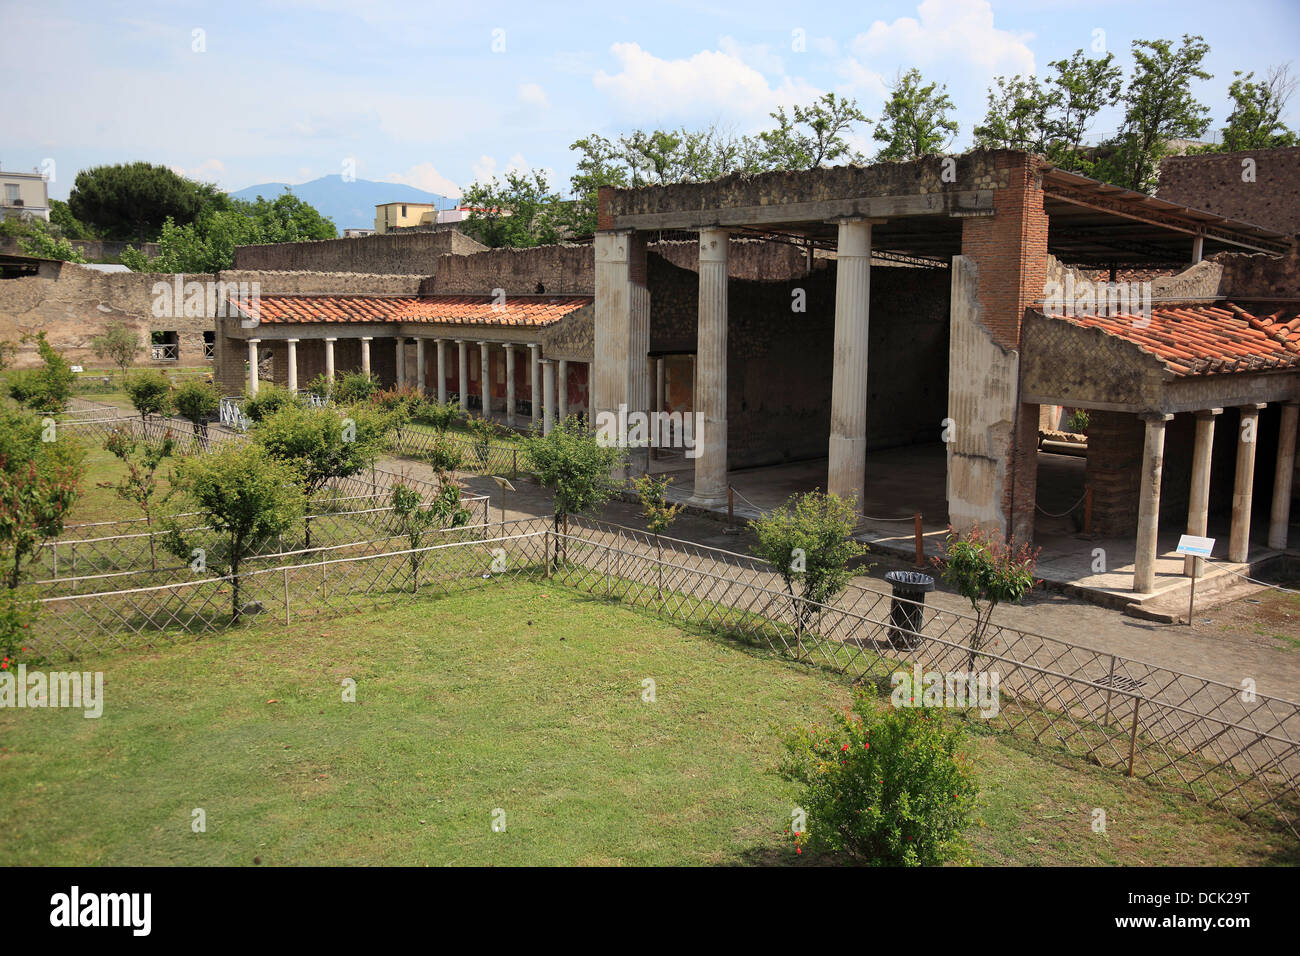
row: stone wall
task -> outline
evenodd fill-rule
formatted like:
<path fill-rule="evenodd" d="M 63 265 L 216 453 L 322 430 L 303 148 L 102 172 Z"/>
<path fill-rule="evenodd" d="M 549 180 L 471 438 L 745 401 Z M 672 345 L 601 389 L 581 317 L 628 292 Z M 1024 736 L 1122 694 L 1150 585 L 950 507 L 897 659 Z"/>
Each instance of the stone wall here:
<path fill-rule="evenodd" d="M 417 295 L 426 275 L 339 273 L 245 270 L 227 270 L 219 273 L 222 282 L 258 283 L 261 295 L 340 295 L 344 294 L 363 295 Z"/>
<path fill-rule="evenodd" d="M 1161 161 L 1157 196 L 1161 199 L 1261 226 L 1290 235 L 1300 234 L 1300 147 L 1167 157 Z M 1245 160 L 1254 160 L 1254 181 L 1243 181 L 1243 164 Z"/>
<path fill-rule="evenodd" d="M 491 294 L 496 289 L 503 289 L 506 295 L 549 294 L 594 294 L 594 248 L 589 245 L 556 245 L 520 249 L 502 248 L 460 256 L 443 256 L 428 273 L 428 277 L 421 287 L 421 292 L 455 294 Z"/>
<path fill-rule="evenodd" d="M 1222 269 L 1219 290 L 1221 294 L 1238 299 L 1279 297 L 1284 298 L 1300 297 L 1300 251 L 1293 251 L 1290 255 L 1281 257 L 1262 254 L 1236 254 L 1222 253 L 1212 258 Z"/>
<path fill-rule="evenodd" d="M 233 268 L 240 270 L 331 272 L 428 275 L 433 273 L 437 257 L 444 255 L 461 255 L 484 250 L 485 246 L 456 230 L 427 233 L 405 233 L 300 242 L 244 246 L 236 247 Z"/>
<path fill-rule="evenodd" d="M 72 364 L 90 368 L 109 368 L 112 362 L 96 357 L 89 346 L 89 339 L 104 332 L 109 325 L 122 322 L 137 332 L 143 344 L 148 345 L 151 332 L 177 332 L 179 347 L 178 360 L 152 362 L 144 351 L 136 364 L 163 367 L 204 365 L 204 332 L 213 331 L 213 321 L 207 314 L 185 316 L 183 307 L 155 317 L 155 284 L 162 283 L 172 290 L 175 276 L 146 273 L 106 273 L 63 262 L 52 277 L 22 277 L 0 281 L 0 339 L 19 343 L 13 365 L 27 368 L 40 362 L 34 343 L 20 343 L 23 336 L 45 331 L 48 339 Z M 185 275 L 182 281 L 207 283 L 215 278 L 211 275 Z"/>
<path fill-rule="evenodd" d="M 135 243 L 123 241 L 97 240 L 75 240 L 68 240 L 72 246 L 79 251 L 89 262 L 104 262 L 119 263 L 121 254 L 128 245 L 143 251 L 150 259 L 159 255 L 159 245 L 153 242 Z M 16 237 L 0 237 L 0 254 L 11 255 L 27 255 L 22 250 Z"/>

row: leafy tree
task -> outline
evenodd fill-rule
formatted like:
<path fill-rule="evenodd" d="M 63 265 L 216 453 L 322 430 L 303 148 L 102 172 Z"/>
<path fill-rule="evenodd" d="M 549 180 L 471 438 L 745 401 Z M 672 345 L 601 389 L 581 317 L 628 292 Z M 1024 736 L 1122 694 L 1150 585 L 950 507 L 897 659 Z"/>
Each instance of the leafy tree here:
<path fill-rule="evenodd" d="M 845 587 L 852 576 L 848 563 L 868 550 L 850 537 L 857 523 L 856 502 L 833 494 L 814 491 L 792 497 L 778 508 L 750 523 L 757 538 L 755 554 L 769 562 L 781 576 L 792 599 L 797 635 L 801 635 L 819 613 L 817 605 L 826 604 Z M 796 594 L 796 582 L 802 590 Z"/>
<path fill-rule="evenodd" d="M 78 172 L 67 204 L 71 214 L 107 239 L 146 242 L 157 238 L 165 221 L 170 219 L 183 224 L 193 221 L 205 204 L 205 193 L 200 185 L 184 178 L 165 166 L 133 161 L 134 163 L 100 166 Z"/>
<path fill-rule="evenodd" d="M 302 399 L 297 395 L 286 388 L 268 382 L 259 384 L 257 395 L 244 394 L 241 409 L 251 422 L 258 423 L 289 407 L 297 407 L 303 405 Z"/>
<path fill-rule="evenodd" d="M 424 403 L 413 415 L 413 419 L 416 423 L 432 427 L 439 432 L 444 432 L 452 426 L 462 415 L 458 403 L 453 401 L 441 402 L 435 399 Z"/>
<path fill-rule="evenodd" d="M 139 333 L 122 321 L 109 324 L 102 333 L 91 338 L 88 343 L 96 356 L 101 359 L 108 359 L 119 368 L 121 375 L 125 380 L 127 369 L 133 362 L 142 349 Z"/>
<path fill-rule="evenodd" d="M 419 569 L 423 556 L 419 553 L 424 537 L 429 531 L 466 525 L 471 517 L 470 512 L 462 506 L 460 488 L 445 476 L 441 477 L 439 491 L 427 505 L 419 492 L 400 481 L 395 484 L 390 494 L 390 504 L 399 534 L 407 538 L 412 576 L 412 592 L 418 589 Z"/>
<path fill-rule="evenodd" d="M 1021 150 L 1038 154 L 1046 154 L 1050 136 L 1049 117 L 1053 102 L 1050 90 L 1044 88 L 1035 76 L 1023 77 L 1017 74 L 1011 77 L 999 76 L 995 78 L 996 87 L 988 91 L 988 109 L 983 123 L 973 127 L 974 143 L 977 147 Z"/>
<path fill-rule="evenodd" d="M 205 447 L 207 442 L 207 422 L 218 415 L 220 407 L 221 393 L 214 383 L 197 379 L 188 379 L 177 388 L 173 397 L 178 414 L 192 423 L 196 435 Z"/>
<path fill-rule="evenodd" d="M 338 375 L 333 386 L 333 399 L 341 404 L 348 405 L 368 401 L 374 393 L 381 389 L 378 380 L 373 376 L 360 371 L 356 371 Z"/>
<path fill-rule="evenodd" d="M 1050 125 L 1051 144 L 1048 153 L 1056 163 L 1066 169 L 1088 171 L 1088 165 L 1083 156 L 1083 138 L 1092 122 L 1101 109 L 1114 105 L 1119 101 L 1122 85 L 1122 70 L 1114 61 L 1113 53 L 1100 58 L 1090 58 L 1080 49 L 1067 60 L 1052 61 L 1049 65 L 1054 74 L 1049 81 L 1053 89 L 1053 103 L 1055 114 Z"/>
<path fill-rule="evenodd" d="M 166 375 L 159 371 L 151 370 L 138 373 L 126 379 L 124 386 L 127 395 L 133 406 L 140 415 L 143 422 L 147 421 L 149 415 L 167 416 L 172 410 L 171 383 Z"/>
<path fill-rule="evenodd" d="M 673 524 L 682 509 L 682 505 L 667 502 L 667 489 L 674 479 L 670 477 L 657 478 L 649 473 L 632 480 L 632 485 L 642 507 L 642 515 L 646 520 L 647 529 L 655 536 L 657 581 L 657 597 L 662 598 L 662 583 L 663 571 L 661 533 Z"/>
<path fill-rule="evenodd" d="M 567 532 L 567 516 L 596 510 L 617 493 L 621 486 L 621 481 L 613 477 L 614 471 L 626 463 L 625 451 L 615 446 L 606 447 L 577 417 L 571 416 L 555 423 L 549 434 L 543 435 L 536 426 L 522 441 L 523 450 L 532 467 L 538 483 L 552 491 L 555 530 L 560 531 L 562 521 Z"/>
<path fill-rule="evenodd" d="M 8 589 L 19 589 L 30 565 L 43 543 L 60 535 L 67 516 L 80 493 L 80 485 L 84 472 L 84 449 L 75 441 L 53 432 L 53 441 L 49 428 L 32 415 L 10 407 L 0 406 L 0 573 Z M 20 603 L 6 605 L 12 613 L 22 616 Z"/>
<path fill-rule="evenodd" d="M 852 708 L 834 713 L 830 727 L 818 724 L 794 730 L 783 740 L 785 753 L 778 770 L 781 777 L 802 786 L 798 802 L 807 815 L 805 829 L 793 835 L 798 853 L 806 846 L 815 851 L 840 854 L 867 865 L 925 866 L 942 864 L 962 852 L 962 836 L 970 825 L 978 789 L 963 753 L 965 738 L 962 725 L 942 714 L 911 707 L 880 708 L 867 691 L 857 690 Z"/>
<path fill-rule="evenodd" d="M 881 160 L 911 160 L 945 151 L 959 130 L 958 123 L 948 115 L 954 105 L 944 86 L 934 83 L 924 84 L 920 71 L 914 68 L 898 76 L 890 89 L 890 97 L 885 106 L 883 115 L 873 134 L 875 139 L 885 144 L 876 156 Z"/>
<path fill-rule="evenodd" d="M 26 408 L 46 414 L 56 414 L 63 411 L 72 391 L 75 377 L 68 362 L 48 341 L 44 331 L 39 331 L 34 338 L 42 363 L 38 368 L 21 370 L 8 376 L 8 387 L 10 396 Z M 32 341 L 32 336 L 24 336 L 24 341 Z"/>
<path fill-rule="evenodd" d="M 1210 48 L 1200 36 L 1184 35 L 1178 48 L 1169 40 L 1134 41 L 1131 48 L 1136 65 L 1121 100 L 1125 110 L 1125 118 L 1117 136 L 1107 143 L 1108 155 L 1099 162 L 1094 175 L 1120 186 L 1147 192 L 1154 188 L 1160 160 L 1167 152 L 1170 139 L 1198 139 L 1210 126 L 1209 108 L 1196 100 L 1191 91 L 1192 80 L 1208 80 L 1212 76 L 1200 66 Z"/>
<path fill-rule="evenodd" d="M 100 482 L 99 487 L 113 489 L 120 500 L 134 504 L 141 510 L 149 530 L 149 545 L 152 570 L 157 570 L 156 547 L 152 532 L 155 509 L 155 497 L 158 491 L 156 472 L 164 459 L 171 456 L 174 450 L 174 441 L 168 433 L 162 440 L 137 442 L 120 429 L 114 429 L 104 441 L 104 448 L 124 463 L 127 469 L 126 474 L 117 482 Z"/>
<path fill-rule="evenodd" d="M 293 526 L 304 514 L 305 500 L 296 468 L 270 456 L 256 443 L 230 442 L 207 454 L 183 459 L 171 479 L 187 509 L 199 512 L 218 540 L 212 548 L 207 538 L 197 539 L 195 530 L 182 526 L 176 514 L 164 518 L 167 548 L 184 560 L 191 561 L 196 548 L 203 547 L 205 567 L 219 574 L 229 575 L 232 585 L 231 618 L 237 621 L 245 610 L 241 603 L 241 567 L 264 545 Z"/>
<path fill-rule="evenodd" d="M 88 227 L 73 215 L 70 208 L 66 202 L 52 198 L 49 203 L 50 224 L 58 234 L 68 239 L 86 240 L 99 238 Z"/>
<path fill-rule="evenodd" d="M 1234 105 L 1221 134 L 1221 147 L 1225 152 L 1294 146 L 1298 141 L 1297 133 L 1287 128 L 1281 121 L 1297 82 L 1289 73 L 1289 67 L 1283 66 L 1271 68 L 1264 79 L 1255 82 L 1253 72 L 1234 71 L 1234 79 L 1228 91 Z"/>
<path fill-rule="evenodd" d="M 342 418 L 335 409 L 289 404 L 263 417 L 252 431 L 253 442 L 267 455 L 292 466 L 295 470 L 302 490 L 311 499 L 333 479 L 350 477 L 371 466 L 383 449 L 387 432 L 391 426 L 389 416 L 367 406 L 353 406 Z"/>
<path fill-rule="evenodd" d="M 763 166 L 770 169 L 810 169 L 834 164 L 836 160 L 861 161 L 862 157 L 849 146 L 843 137 L 857 123 L 868 123 L 868 119 L 857 107 L 856 101 L 828 92 L 808 107 L 795 105 L 789 117 L 781 106 L 770 116 L 778 123 L 775 129 L 759 134 L 764 147 Z"/>
<path fill-rule="evenodd" d="M 949 528 L 944 557 L 933 559 L 936 566 L 941 569 L 943 580 L 969 600 L 976 616 L 976 622 L 971 634 L 968 669 L 973 669 L 980 650 L 983 646 L 992 612 L 999 603 L 1018 603 L 1034 586 L 1033 572 L 1038 552 L 984 533 L 976 526 L 965 536 Z"/>
<path fill-rule="evenodd" d="M 26 255 L 75 263 L 87 263 L 84 255 L 66 238 L 54 235 L 40 218 L 33 220 L 34 229 L 26 236 L 18 240 L 20 250 Z"/>
<path fill-rule="evenodd" d="M 494 177 L 484 183 L 476 183 L 465 189 L 461 202 L 474 210 L 464 224 L 465 233 L 490 247 L 528 247 L 556 243 L 559 238 L 559 195 L 551 191 L 545 173 L 539 170 L 529 171 L 511 171 L 506 173 L 504 183 Z"/>

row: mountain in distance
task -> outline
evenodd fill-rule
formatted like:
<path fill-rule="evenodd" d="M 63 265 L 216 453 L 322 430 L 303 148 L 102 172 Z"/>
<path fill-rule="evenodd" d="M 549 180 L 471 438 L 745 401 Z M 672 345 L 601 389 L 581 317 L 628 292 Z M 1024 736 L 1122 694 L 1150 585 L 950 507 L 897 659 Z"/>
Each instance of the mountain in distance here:
<path fill-rule="evenodd" d="M 250 201 L 256 200 L 259 195 L 268 200 L 278 197 L 286 188 L 333 221 L 340 235 L 345 228 L 373 228 L 376 204 L 389 202 L 432 203 L 439 209 L 456 208 L 458 200 L 403 184 L 380 182 L 358 179 L 346 183 L 340 174 L 332 174 L 302 184 L 268 183 L 252 186 L 230 193 L 233 198 Z"/>

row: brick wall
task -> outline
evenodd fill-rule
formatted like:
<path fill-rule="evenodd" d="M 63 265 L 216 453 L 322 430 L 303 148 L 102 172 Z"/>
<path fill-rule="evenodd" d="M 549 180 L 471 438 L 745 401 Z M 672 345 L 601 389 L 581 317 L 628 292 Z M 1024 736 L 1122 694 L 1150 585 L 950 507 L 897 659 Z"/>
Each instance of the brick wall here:
<path fill-rule="evenodd" d="M 1300 147 L 1211 154 L 1168 157 L 1161 161 L 1157 196 L 1161 199 L 1251 223 L 1291 235 L 1300 234 Z M 1243 182 L 1243 162 L 1246 158 L 1255 160 L 1255 182 Z"/>
<path fill-rule="evenodd" d="M 457 231 L 450 230 L 428 233 L 403 233 L 301 242 L 241 246 L 236 248 L 233 268 L 239 270 L 338 272 L 388 274 L 432 274 L 438 257 L 446 254 L 461 255 L 486 249 L 483 245 Z"/>

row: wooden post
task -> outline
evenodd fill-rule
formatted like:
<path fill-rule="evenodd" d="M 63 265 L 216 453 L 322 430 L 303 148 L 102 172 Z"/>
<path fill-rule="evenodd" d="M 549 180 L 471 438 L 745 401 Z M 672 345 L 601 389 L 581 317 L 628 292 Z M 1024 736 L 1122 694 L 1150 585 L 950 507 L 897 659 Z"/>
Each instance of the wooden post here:
<path fill-rule="evenodd" d="M 1140 699 L 1141 698 L 1134 696 L 1134 711 L 1130 739 L 1129 761 L 1128 766 L 1127 776 L 1133 777 L 1134 773 L 1135 752 L 1136 738 L 1138 730 Z"/>
<path fill-rule="evenodd" d="M 289 626 L 291 619 L 289 581 L 288 567 L 283 570 L 283 582 L 285 610 L 285 623 Z"/>
<path fill-rule="evenodd" d="M 1194 611 L 1194 603 L 1197 574 L 1199 573 L 1199 563 L 1200 559 L 1196 557 L 1190 583 L 1188 626 L 1192 627 L 1192 619 Z"/>
<path fill-rule="evenodd" d="M 1107 682 L 1108 687 L 1104 714 L 1102 723 L 1104 727 L 1108 725 L 1109 714 L 1111 709 L 1111 703 L 1113 692 L 1113 687 L 1116 659 L 1114 655 L 1111 656 L 1110 667 Z"/>
<path fill-rule="evenodd" d="M 1092 526 L 1093 498 L 1093 489 L 1090 485 L 1085 488 L 1085 503 L 1084 526 L 1083 530 L 1085 534 L 1091 534 Z"/>
<path fill-rule="evenodd" d="M 925 567 L 925 562 L 922 523 L 922 514 L 918 512 L 914 514 L 915 538 L 916 568 L 920 569 Z"/>

